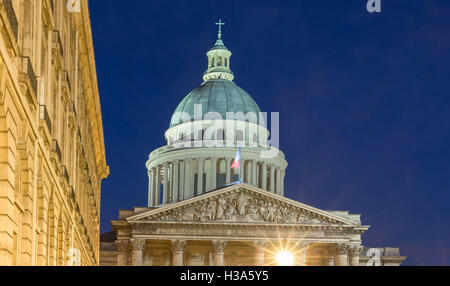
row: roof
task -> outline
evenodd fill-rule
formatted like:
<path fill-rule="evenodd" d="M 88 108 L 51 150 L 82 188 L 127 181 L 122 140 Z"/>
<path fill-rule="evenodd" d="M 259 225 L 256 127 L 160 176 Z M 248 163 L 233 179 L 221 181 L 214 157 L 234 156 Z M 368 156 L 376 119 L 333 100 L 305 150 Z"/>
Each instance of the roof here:
<path fill-rule="evenodd" d="M 177 108 L 172 118 L 170 128 L 184 123 L 181 119 L 182 112 L 188 114 L 193 121 L 195 120 L 194 111 L 195 105 L 202 105 L 202 120 L 207 113 L 215 112 L 221 115 L 222 119 L 226 119 L 227 112 L 237 113 L 241 112 L 245 115 L 251 112 L 255 113 L 258 118 L 261 111 L 257 104 L 249 94 L 230 80 L 216 79 L 207 81 L 190 93 L 184 98 Z"/>

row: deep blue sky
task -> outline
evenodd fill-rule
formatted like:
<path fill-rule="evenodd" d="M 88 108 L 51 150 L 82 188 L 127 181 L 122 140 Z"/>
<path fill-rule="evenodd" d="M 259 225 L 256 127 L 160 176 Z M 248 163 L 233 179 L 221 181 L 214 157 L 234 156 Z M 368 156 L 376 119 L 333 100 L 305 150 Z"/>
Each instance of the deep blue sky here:
<path fill-rule="evenodd" d="M 236 83 L 252 95 L 264 112 L 280 112 L 281 128 L 281 147 L 289 164 L 286 180 L 286 196 L 322 209 L 350 210 L 363 215 L 363 223 L 373 226 L 363 237 L 365 246 L 388 246 L 401 247 L 401 253 L 409 257 L 406 265 L 448 265 L 450 258 L 450 16 L 450 2 L 446 0 L 383 0 L 382 14 L 369 14 L 366 10 L 366 0 L 224 1 L 199 0 L 165 1 L 134 1 L 90 1 L 107 157 L 112 174 L 102 185 L 102 232 L 111 230 L 109 221 L 117 218 L 118 210 L 146 205 L 148 182 L 145 163 L 151 151 L 165 144 L 163 135 L 178 103 L 192 90 L 201 84 L 207 61 L 205 53 L 213 46 L 216 38 L 216 21 L 221 17 L 227 24 L 224 30 L 224 42 L 233 53 L 231 64 L 236 76 Z"/>

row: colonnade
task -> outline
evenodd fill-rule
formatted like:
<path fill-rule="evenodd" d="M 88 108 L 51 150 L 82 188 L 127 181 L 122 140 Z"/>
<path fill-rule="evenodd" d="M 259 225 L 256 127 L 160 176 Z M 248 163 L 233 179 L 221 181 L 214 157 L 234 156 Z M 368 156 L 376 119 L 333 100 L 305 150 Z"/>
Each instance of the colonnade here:
<path fill-rule="evenodd" d="M 360 256 L 363 246 L 344 243 L 338 243 L 324 246 L 326 253 L 325 262 L 323 266 L 360 266 Z M 137 239 L 125 240 L 116 240 L 117 262 L 117 266 L 128 266 L 131 262 L 131 266 L 143 266 L 145 248 L 147 239 L 142 238 Z M 250 241 L 242 243 L 250 245 L 254 248 L 254 265 L 263 266 L 274 262 L 266 261 L 268 252 L 272 256 L 274 251 L 268 251 L 268 247 L 272 244 L 267 241 Z M 180 239 L 170 240 L 170 248 L 171 258 L 170 265 L 175 266 L 183 266 L 185 261 L 185 254 L 186 246 L 188 241 Z M 228 244 L 228 240 L 211 240 L 212 251 L 212 260 L 210 264 L 216 266 L 226 266 L 224 254 Z M 301 242 L 296 244 L 295 259 L 295 266 L 308 266 L 309 251 L 311 244 Z"/>
<path fill-rule="evenodd" d="M 149 192 L 148 203 L 149 207 L 154 207 L 162 204 L 173 203 L 194 197 L 225 186 L 237 181 L 239 176 L 238 171 L 230 168 L 234 158 L 230 157 L 216 157 L 202 157 L 179 159 L 167 161 L 156 164 L 149 168 Z M 278 195 L 284 196 L 284 187 L 285 169 L 277 164 L 259 160 L 250 159 L 248 160 L 241 160 L 240 177 L 242 182 L 249 184 Z"/>

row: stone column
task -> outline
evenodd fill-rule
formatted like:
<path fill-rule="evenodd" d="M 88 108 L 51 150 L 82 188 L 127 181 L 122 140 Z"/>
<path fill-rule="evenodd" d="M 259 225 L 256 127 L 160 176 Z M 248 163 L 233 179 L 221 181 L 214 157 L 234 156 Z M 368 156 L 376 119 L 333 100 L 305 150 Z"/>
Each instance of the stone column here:
<path fill-rule="evenodd" d="M 253 160 L 252 163 L 252 179 L 251 184 L 256 187 L 258 187 L 257 184 L 257 164 L 256 160 Z"/>
<path fill-rule="evenodd" d="M 240 173 L 240 177 L 242 182 L 245 183 L 245 177 L 246 163 L 249 161 L 245 160 L 241 160 Z"/>
<path fill-rule="evenodd" d="M 214 241 L 212 242 L 214 251 L 214 266 L 224 266 L 224 251 L 227 245 L 227 241 L 217 240 L 219 241 Z"/>
<path fill-rule="evenodd" d="M 335 254 L 335 265 L 338 266 L 348 266 L 348 249 L 349 249 L 348 245 L 344 243 L 339 243 L 341 244 L 337 244 L 334 246 Z"/>
<path fill-rule="evenodd" d="M 131 242 L 132 265 L 133 266 L 143 266 L 143 257 L 145 245 L 145 239 L 132 239 Z"/>
<path fill-rule="evenodd" d="M 279 195 L 281 195 L 281 171 L 279 167 L 277 167 L 275 172 L 276 178 L 276 188 L 275 193 Z"/>
<path fill-rule="evenodd" d="M 267 247 L 269 243 L 264 241 L 257 241 L 253 243 L 256 252 L 255 257 L 255 266 L 265 266 L 265 252 Z"/>
<path fill-rule="evenodd" d="M 117 257 L 117 266 L 128 266 L 128 261 L 129 245 L 129 241 L 127 240 L 116 240 L 115 243 L 116 251 L 118 252 Z"/>
<path fill-rule="evenodd" d="M 179 160 L 175 160 L 173 163 L 173 188 L 172 186 L 173 191 L 172 202 L 178 202 L 179 198 Z"/>
<path fill-rule="evenodd" d="M 186 245 L 186 240 L 172 240 L 171 244 L 172 260 L 172 266 L 183 266 L 183 256 Z"/>
<path fill-rule="evenodd" d="M 161 183 L 160 170 L 159 165 L 155 167 L 155 201 L 156 199 L 154 207 L 161 204 Z"/>
<path fill-rule="evenodd" d="M 151 168 L 149 171 L 149 185 L 148 202 L 148 207 L 152 207 L 154 206 L 155 196 L 155 186 L 154 177 L 155 173 L 154 168 Z"/>
<path fill-rule="evenodd" d="M 213 190 L 217 189 L 217 165 L 218 159 L 217 157 L 213 157 L 211 163 L 212 164 L 211 169 L 211 190 Z"/>
<path fill-rule="evenodd" d="M 169 167 L 168 162 L 165 162 L 163 165 L 164 170 L 163 187 L 163 202 L 164 204 L 168 203 L 169 199 L 170 192 L 169 189 L 169 169 L 168 171 Z"/>
<path fill-rule="evenodd" d="M 359 246 L 354 245 L 356 246 L 352 246 L 349 248 L 350 260 L 350 266 L 360 266 L 360 255 L 363 249 L 363 247 L 358 245 Z"/>
<path fill-rule="evenodd" d="M 263 162 L 262 165 L 262 176 L 261 180 L 262 184 L 262 189 L 267 191 L 267 163 Z"/>
<path fill-rule="evenodd" d="M 298 254 L 298 258 L 299 266 L 307 266 L 307 260 L 306 262 L 307 256 L 307 251 L 309 247 L 309 245 L 305 243 L 299 243 L 298 245 L 300 249 L 300 251 Z"/>
<path fill-rule="evenodd" d="M 190 159 L 186 159 L 185 166 L 186 171 L 185 169 L 184 195 L 184 199 L 186 199 L 190 198 L 194 196 L 194 190 L 192 186 L 191 185 L 192 172 L 191 170 L 192 160 Z"/>
<path fill-rule="evenodd" d="M 180 161 L 180 172 L 179 189 L 179 196 L 180 200 L 183 200 L 185 196 L 185 161 Z"/>
<path fill-rule="evenodd" d="M 197 186 L 197 195 L 199 195 L 203 194 L 203 176 L 204 170 L 203 166 L 204 164 L 204 160 L 203 158 L 199 158 L 198 161 L 198 169 Z"/>
<path fill-rule="evenodd" d="M 284 183 L 285 177 L 285 171 L 283 171 L 285 170 L 281 171 L 281 184 L 280 193 L 281 191 L 280 195 L 283 196 L 284 196 L 284 185 L 285 181 Z"/>
<path fill-rule="evenodd" d="M 275 169 L 274 165 L 270 165 L 270 191 L 271 193 L 275 193 Z"/>
<path fill-rule="evenodd" d="M 230 158 L 226 158 L 226 185 L 230 184 L 231 182 L 231 160 Z"/>
<path fill-rule="evenodd" d="M 335 257 L 331 256 L 329 258 L 328 256 L 326 263 L 327 261 L 327 265 L 325 266 L 334 266 L 334 258 Z"/>

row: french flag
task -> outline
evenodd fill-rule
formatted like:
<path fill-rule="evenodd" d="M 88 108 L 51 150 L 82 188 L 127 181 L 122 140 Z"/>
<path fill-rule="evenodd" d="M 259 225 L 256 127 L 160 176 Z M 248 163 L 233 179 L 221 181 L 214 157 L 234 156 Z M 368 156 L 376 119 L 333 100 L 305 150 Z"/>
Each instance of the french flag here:
<path fill-rule="evenodd" d="M 231 164 L 231 169 L 239 169 L 240 167 L 241 152 L 241 148 L 239 148 L 238 152 L 232 165 Z"/>

